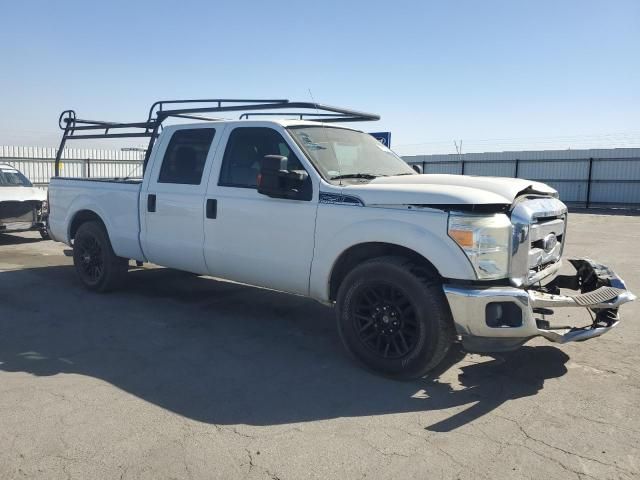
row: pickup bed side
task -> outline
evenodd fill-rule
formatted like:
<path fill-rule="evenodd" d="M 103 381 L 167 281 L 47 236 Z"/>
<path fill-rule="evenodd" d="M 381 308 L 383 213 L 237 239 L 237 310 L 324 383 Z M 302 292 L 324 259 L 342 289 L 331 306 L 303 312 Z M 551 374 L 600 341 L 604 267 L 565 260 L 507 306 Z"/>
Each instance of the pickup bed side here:
<path fill-rule="evenodd" d="M 141 181 L 114 181 L 56 178 L 52 178 L 50 186 L 50 202 L 52 214 L 49 219 L 50 234 L 55 240 L 70 244 L 80 221 L 94 215 L 104 224 L 114 251 L 118 256 L 142 261 L 146 260 L 139 241 L 140 225 L 138 204 L 141 188 Z"/>

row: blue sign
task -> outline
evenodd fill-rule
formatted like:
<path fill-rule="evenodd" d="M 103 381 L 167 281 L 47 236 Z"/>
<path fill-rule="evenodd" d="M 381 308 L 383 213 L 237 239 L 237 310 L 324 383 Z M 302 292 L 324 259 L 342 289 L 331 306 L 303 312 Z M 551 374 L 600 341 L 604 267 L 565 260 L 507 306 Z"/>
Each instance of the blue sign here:
<path fill-rule="evenodd" d="M 369 134 L 375 138 L 388 148 L 390 148 L 391 142 L 391 132 L 370 132 Z"/>

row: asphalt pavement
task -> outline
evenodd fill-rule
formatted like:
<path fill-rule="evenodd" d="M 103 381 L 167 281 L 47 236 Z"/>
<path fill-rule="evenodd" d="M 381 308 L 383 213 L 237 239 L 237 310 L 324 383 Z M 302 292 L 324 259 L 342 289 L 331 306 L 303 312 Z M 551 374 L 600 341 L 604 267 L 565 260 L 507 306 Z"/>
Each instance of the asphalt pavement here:
<path fill-rule="evenodd" d="M 374 375 L 354 364 L 339 343 L 333 310 L 307 299 L 151 266 L 131 270 L 125 290 L 105 295 L 89 293 L 79 284 L 64 245 L 39 239 L 38 232 L 0 237 L 0 479 L 54 479 L 352 479 L 450 478 L 455 479 L 567 478 L 640 479 L 640 302 L 624 306 L 622 323 L 608 335 L 584 343 L 559 346 L 537 339 L 513 353 L 493 356 L 467 355 L 455 348 L 437 373 L 420 381 L 396 382 Z M 588 256 L 614 268 L 637 294 L 640 290 L 640 216 L 578 213 L 570 216 L 566 256 Z M 583 321 L 587 312 L 573 309 L 556 316 L 561 323 Z"/>

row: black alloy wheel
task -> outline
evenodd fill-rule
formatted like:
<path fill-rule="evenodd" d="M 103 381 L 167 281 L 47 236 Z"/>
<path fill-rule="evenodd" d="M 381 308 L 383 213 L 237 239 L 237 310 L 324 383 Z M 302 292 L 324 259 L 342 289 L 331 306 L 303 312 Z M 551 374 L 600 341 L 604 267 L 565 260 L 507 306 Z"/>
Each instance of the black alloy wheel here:
<path fill-rule="evenodd" d="M 78 250 L 77 254 L 80 260 L 79 270 L 87 283 L 93 284 L 98 282 L 104 273 L 104 256 L 102 248 L 94 236 L 82 236 L 74 245 L 74 249 Z"/>
<path fill-rule="evenodd" d="M 336 304 L 338 330 L 344 345 L 354 358 L 373 371 L 397 379 L 411 379 L 423 376 L 438 365 L 444 358 L 455 338 L 455 331 L 449 308 L 438 273 L 434 269 L 403 257 L 385 256 L 368 260 L 353 268 L 342 281 L 338 289 Z"/>
<path fill-rule="evenodd" d="M 105 227 L 98 221 L 89 221 L 80 225 L 75 235 L 73 245 L 73 257 L 76 270 L 83 284 L 90 290 L 101 292 L 106 292 L 116 289 L 124 282 L 128 268 L 128 259 L 117 256 L 114 252 Z"/>
<path fill-rule="evenodd" d="M 405 293 L 396 286 L 384 283 L 363 285 L 354 295 L 352 316 L 359 339 L 366 347 L 384 358 L 401 358 L 407 355 L 415 346 L 418 340 L 420 326 L 417 319 L 415 307 Z"/>

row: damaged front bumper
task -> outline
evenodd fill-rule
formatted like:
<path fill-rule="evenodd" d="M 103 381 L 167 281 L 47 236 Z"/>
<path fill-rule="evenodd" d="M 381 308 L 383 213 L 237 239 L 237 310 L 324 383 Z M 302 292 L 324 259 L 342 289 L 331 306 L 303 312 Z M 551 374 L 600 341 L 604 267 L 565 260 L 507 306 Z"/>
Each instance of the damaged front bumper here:
<path fill-rule="evenodd" d="M 635 295 L 628 291 L 623 280 L 607 267 L 586 259 L 569 260 L 576 269 L 575 275 L 559 275 L 547 285 L 525 289 L 507 286 L 482 288 L 448 284 L 443 286 L 452 314 L 457 332 L 466 351 L 489 352 L 513 350 L 534 337 L 541 336 L 553 342 L 560 343 L 586 340 L 600 336 L 609 331 L 620 322 L 619 308 L 622 304 L 635 300 Z M 553 308 L 584 307 L 592 314 L 590 324 L 582 327 L 553 325 L 547 318 L 553 314 Z M 567 289 L 576 292 L 572 296 L 561 292 Z"/>
<path fill-rule="evenodd" d="M 10 233 L 37 230 L 41 231 L 46 229 L 46 222 L 48 214 L 47 209 L 47 202 L 32 200 L 24 201 L 4 201 L 0 202 L 0 233 Z"/>

